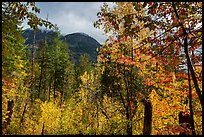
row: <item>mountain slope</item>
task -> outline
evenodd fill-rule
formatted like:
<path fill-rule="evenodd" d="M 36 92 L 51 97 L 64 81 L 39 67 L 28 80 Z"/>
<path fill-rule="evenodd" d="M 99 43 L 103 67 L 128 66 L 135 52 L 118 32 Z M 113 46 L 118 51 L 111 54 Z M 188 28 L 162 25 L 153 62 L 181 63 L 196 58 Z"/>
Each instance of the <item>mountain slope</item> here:
<path fill-rule="evenodd" d="M 67 41 L 65 42 L 67 43 L 70 50 L 73 54 L 73 58 L 74 60 L 78 60 L 80 55 L 83 54 L 87 54 L 89 55 L 91 60 L 95 62 L 96 62 L 97 56 L 97 54 L 96 49 L 100 47 L 100 44 L 93 38 L 84 33 L 71 33 L 73 34 L 69 34 L 63 37 L 62 38 L 63 41 Z"/>
<path fill-rule="evenodd" d="M 101 45 L 95 39 L 88 35 L 84 33 L 73 33 L 65 36 L 61 36 L 61 39 L 66 42 L 71 53 L 71 59 L 75 62 L 77 63 L 79 59 L 80 55 L 85 54 L 89 55 L 91 62 L 95 63 L 97 60 L 97 53 L 96 49 L 100 47 Z M 33 30 L 27 29 L 26 29 L 23 34 L 23 37 L 26 39 L 25 44 L 33 44 Z M 44 36 L 44 32 L 41 30 L 40 30 L 36 32 L 36 42 L 39 42 L 43 40 Z M 47 34 L 47 40 L 50 41 L 49 37 L 54 34 L 52 33 L 54 32 L 50 31 Z"/>

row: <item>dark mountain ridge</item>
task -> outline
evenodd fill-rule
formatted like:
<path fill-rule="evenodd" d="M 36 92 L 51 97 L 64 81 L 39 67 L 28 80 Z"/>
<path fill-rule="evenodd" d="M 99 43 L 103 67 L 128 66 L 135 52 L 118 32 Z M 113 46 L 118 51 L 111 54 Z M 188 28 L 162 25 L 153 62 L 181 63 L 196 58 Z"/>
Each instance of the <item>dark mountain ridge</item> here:
<path fill-rule="evenodd" d="M 90 57 L 90 61 L 93 63 L 97 62 L 97 56 L 98 54 L 96 50 L 98 48 L 101 46 L 99 42 L 90 36 L 82 32 L 76 32 L 78 33 L 73 33 L 63 36 L 61 34 L 61 40 L 66 42 L 70 51 L 72 61 L 76 62 L 74 63 L 78 63 L 78 62 L 80 55 L 86 54 Z M 29 29 L 27 29 L 23 32 L 22 36 L 26 39 L 25 44 L 30 45 L 34 44 L 33 43 L 33 30 Z M 44 31 L 42 30 L 38 30 L 36 33 L 36 44 L 44 39 Z M 46 37 L 48 42 L 51 40 L 51 36 L 55 34 L 54 33 L 53 31 L 48 31 Z"/>

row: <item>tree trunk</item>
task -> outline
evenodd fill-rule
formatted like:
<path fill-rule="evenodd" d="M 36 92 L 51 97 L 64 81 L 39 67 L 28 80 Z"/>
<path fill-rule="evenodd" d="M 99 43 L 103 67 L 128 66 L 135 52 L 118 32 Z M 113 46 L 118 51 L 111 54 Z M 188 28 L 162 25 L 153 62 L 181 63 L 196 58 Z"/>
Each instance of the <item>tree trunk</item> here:
<path fill-rule="evenodd" d="M 192 100 L 192 94 L 191 85 L 190 81 L 191 81 L 190 77 L 189 64 L 188 65 L 188 77 L 189 91 L 189 101 L 190 115 L 190 124 L 191 122 L 190 126 L 191 124 L 192 134 L 195 135 L 196 135 L 195 130 L 194 122 L 193 115 Z"/>
<path fill-rule="evenodd" d="M 132 135 L 132 125 L 128 119 L 127 127 L 127 131 L 126 131 L 128 135 Z"/>
<path fill-rule="evenodd" d="M 51 84 L 52 80 L 52 76 L 50 79 L 49 86 L 49 93 L 48 98 L 49 96 L 49 102 L 50 100 L 51 87 L 52 83 Z"/>
<path fill-rule="evenodd" d="M 21 131 L 24 118 L 25 112 L 26 114 L 27 101 L 26 102 L 24 106 L 23 112 L 20 120 L 20 133 L 21 135 Z"/>
<path fill-rule="evenodd" d="M 8 128 L 10 124 L 12 115 L 13 114 L 14 102 L 13 100 L 9 101 L 8 102 L 8 106 L 7 111 L 9 111 L 9 113 L 7 113 L 7 117 L 5 122 L 3 123 L 3 127 L 2 128 L 3 134 L 8 134 Z"/>
<path fill-rule="evenodd" d="M 55 70 L 54 77 L 54 99 L 56 97 L 55 93 L 56 89 L 56 72 Z"/>
<path fill-rule="evenodd" d="M 152 106 L 150 101 L 149 100 L 145 100 L 145 105 L 144 120 L 143 135 L 151 135 L 152 125 Z"/>
<path fill-rule="evenodd" d="M 126 111 L 127 125 L 127 130 L 126 131 L 127 135 L 132 135 L 132 122 L 131 124 L 132 120 L 130 116 L 129 109 L 128 108 L 130 107 L 127 107 Z"/>
<path fill-rule="evenodd" d="M 35 53 L 36 39 L 35 35 L 36 37 L 36 33 L 34 29 L 33 32 L 34 33 L 33 36 L 33 44 L 31 52 L 31 59 L 32 57 L 31 64 L 31 88 L 30 93 L 31 91 L 30 97 L 31 95 L 30 99 L 31 97 L 31 103 L 33 101 L 34 93 L 34 67 Z"/>
<path fill-rule="evenodd" d="M 44 135 L 44 123 L 43 121 L 42 132 L 41 130 L 41 135 Z"/>
<path fill-rule="evenodd" d="M 97 102 L 97 130 L 99 127 L 99 107 Z"/>
<path fill-rule="evenodd" d="M 41 63 L 40 77 L 38 91 L 38 98 L 40 98 L 40 93 L 42 80 L 43 68 L 44 60 L 44 56 L 43 54 L 43 59 Z"/>
<path fill-rule="evenodd" d="M 47 59 L 46 54 L 47 49 L 46 38 L 47 24 L 47 21 L 46 23 L 46 29 L 44 35 L 44 58 L 45 62 L 44 67 L 45 70 L 44 75 L 44 80 L 45 78 L 44 82 L 45 86 L 44 84 L 44 89 L 43 100 L 45 101 L 46 100 L 46 96 L 47 84 L 47 66 L 46 57 Z M 48 14 L 47 16 L 47 20 L 48 22 Z"/>
<path fill-rule="evenodd" d="M 191 118 L 190 114 L 185 114 L 182 110 L 179 114 L 179 123 L 181 127 L 183 125 L 181 124 L 186 124 L 185 130 L 180 132 L 180 135 L 189 135 L 192 133 L 189 132 L 189 128 L 190 129 L 192 125 L 191 124 Z"/>

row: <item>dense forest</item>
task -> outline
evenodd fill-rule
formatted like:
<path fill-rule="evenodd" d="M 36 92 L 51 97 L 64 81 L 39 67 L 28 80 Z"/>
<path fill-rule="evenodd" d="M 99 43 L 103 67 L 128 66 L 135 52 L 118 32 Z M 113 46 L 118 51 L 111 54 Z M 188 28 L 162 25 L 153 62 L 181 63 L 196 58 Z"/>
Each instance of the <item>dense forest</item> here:
<path fill-rule="evenodd" d="M 58 27 L 47 19 L 42 19 L 36 15 L 41 11 L 35 4 L 35 2 L 2 2 L 2 135 L 49 135 L 53 134 L 62 135 L 202 135 L 202 107 L 203 103 L 202 96 L 202 2 L 115 2 L 115 6 L 111 8 L 105 2 L 101 7 L 96 14 L 97 20 L 93 23 L 93 27 L 103 30 L 108 37 L 105 42 L 98 50 L 97 62 L 92 62 L 86 54 L 81 54 L 76 64 L 71 58 L 69 46 L 61 37 L 61 33 Z M 33 42 L 29 44 L 25 43 L 26 39 L 21 35 L 26 31 L 22 29 L 21 25 L 26 19 L 32 31 Z M 43 36 L 41 40 L 37 41 L 36 38 L 40 26 L 44 26 Z M 48 30 L 52 30 L 52 35 L 50 35 L 48 40 Z"/>

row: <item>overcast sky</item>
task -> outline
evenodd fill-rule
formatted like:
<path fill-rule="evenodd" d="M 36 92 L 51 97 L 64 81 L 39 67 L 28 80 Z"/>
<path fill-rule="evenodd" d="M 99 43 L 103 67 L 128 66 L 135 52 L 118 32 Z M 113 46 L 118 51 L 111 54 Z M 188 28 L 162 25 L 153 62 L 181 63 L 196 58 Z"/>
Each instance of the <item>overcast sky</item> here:
<path fill-rule="evenodd" d="M 100 43 L 103 44 L 106 38 L 107 37 L 103 35 L 103 31 L 98 29 L 94 28 L 93 24 L 97 19 L 97 15 L 96 15 L 100 10 L 100 8 L 103 4 L 103 2 L 36 2 L 37 7 L 40 8 L 40 14 L 36 14 L 41 18 L 46 19 L 48 13 L 48 20 L 54 24 L 57 24 L 63 36 L 72 33 L 79 32 L 83 32 L 87 34 L 95 39 Z M 113 5 L 113 2 L 111 2 L 107 3 L 111 6 Z M 25 29 L 26 27 L 25 23 L 24 23 Z"/>

